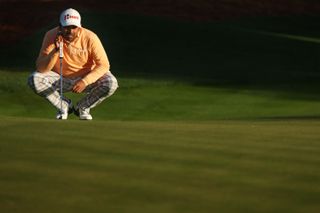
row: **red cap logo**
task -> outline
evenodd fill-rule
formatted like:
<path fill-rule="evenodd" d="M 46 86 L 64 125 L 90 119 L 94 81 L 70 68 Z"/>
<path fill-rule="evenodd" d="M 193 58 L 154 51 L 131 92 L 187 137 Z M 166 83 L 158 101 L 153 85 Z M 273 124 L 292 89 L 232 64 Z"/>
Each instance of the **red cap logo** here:
<path fill-rule="evenodd" d="M 64 20 L 73 19 L 79 20 L 78 19 L 80 18 L 77 16 L 75 16 L 67 14 L 67 15 L 64 16 Z"/>

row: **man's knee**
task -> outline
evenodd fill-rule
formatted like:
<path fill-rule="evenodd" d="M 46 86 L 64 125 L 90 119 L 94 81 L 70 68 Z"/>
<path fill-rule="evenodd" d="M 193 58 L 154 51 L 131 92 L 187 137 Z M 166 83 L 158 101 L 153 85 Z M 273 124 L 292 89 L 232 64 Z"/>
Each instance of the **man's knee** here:
<path fill-rule="evenodd" d="M 106 80 L 103 84 L 104 91 L 103 89 L 104 93 L 104 97 L 105 96 L 109 97 L 110 96 L 117 90 L 118 86 L 118 82 L 116 78 L 112 75 L 107 77 L 107 82 Z"/>
<path fill-rule="evenodd" d="M 51 84 L 48 78 L 50 77 L 48 76 L 47 76 L 42 73 L 38 72 L 33 72 L 28 78 L 28 84 L 31 89 L 37 94 L 42 95 L 40 96 L 46 95 L 44 94 L 48 92 L 48 90 L 52 90 L 52 82 Z"/>
<path fill-rule="evenodd" d="M 94 93 L 99 97 L 108 97 L 112 95 L 116 90 L 118 88 L 118 84 L 117 80 L 114 76 L 109 74 L 110 75 L 105 75 L 102 77 L 96 82 L 91 86 L 90 85 L 89 93 Z"/>
<path fill-rule="evenodd" d="M 28 78 L 28 79 L 27 83 L 30 88 L 35 92 L 37 93 L 37 90 L 35 84 L 35 79 L 34 74 L 36 73 L 32 73 Z"/>
<path fill-rule="evenodd" d="M 119 87 L 117 79 L 116 78 L 111 88 L 111 94 L 109 95 L 112 95 L 117 89 Z"/>

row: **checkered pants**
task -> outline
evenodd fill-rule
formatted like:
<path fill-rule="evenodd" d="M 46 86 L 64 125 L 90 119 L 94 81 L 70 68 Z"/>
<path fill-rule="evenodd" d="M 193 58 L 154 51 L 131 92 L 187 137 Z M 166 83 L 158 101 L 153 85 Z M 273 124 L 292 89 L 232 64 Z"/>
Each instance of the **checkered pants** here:
<path fill-rule="evenodd" d="M 59 110 L 62 104 L 64 109 L 68 109 L 68 99 L 64 97 L 61 104 L 60 91 L 60 75 L 52 71 L 50 71 L 45 73 L 35 72 L 30 75 L 28 79 L 28 84 L 34 92 L 42 97 L 46 98 L 49 102 Z M 118 87 L 118 83 L 116 79 L 110 71 L 94 83 L 87 86 L 83 92 L 87 94 L 77 103 L 77 107 L 84 109 L 89 109 L 94 107 L 113 94 Z M 78 77 L 76 78 L 63 78 L 63 92 L 70 92 L 77 81 L 82 78 Z"/>

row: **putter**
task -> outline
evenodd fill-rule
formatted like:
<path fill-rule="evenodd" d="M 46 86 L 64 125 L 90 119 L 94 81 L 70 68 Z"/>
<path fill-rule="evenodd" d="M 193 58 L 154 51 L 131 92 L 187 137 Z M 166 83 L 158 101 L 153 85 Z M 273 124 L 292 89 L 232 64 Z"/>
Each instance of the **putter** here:
<path fill-rule="evenodd" d="M 60 105 L 60 109 L 62 113 L 63 108 L 62 110 L 63 93 L 63 66 L 63 41 L 60 41 L 59 46 L 59 51 L 60 67 L 60 101 L 61 99 Z"/>

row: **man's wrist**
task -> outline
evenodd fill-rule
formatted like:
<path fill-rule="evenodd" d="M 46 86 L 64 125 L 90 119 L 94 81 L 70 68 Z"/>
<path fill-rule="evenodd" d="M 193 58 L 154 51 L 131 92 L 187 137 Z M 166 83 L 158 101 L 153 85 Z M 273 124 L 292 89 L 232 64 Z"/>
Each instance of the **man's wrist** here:
<path fill-rule="evenodd" d="M 89 84 L 84 78 L 82 79 L 81 79 L 87 87 L 88 83 Z"/>
<path fill-rule="evenodd" d="M 53 48 L 52 55 L 53 56 L 59 55 L 59 51 L 57 51 L 54 49 Z"/>

